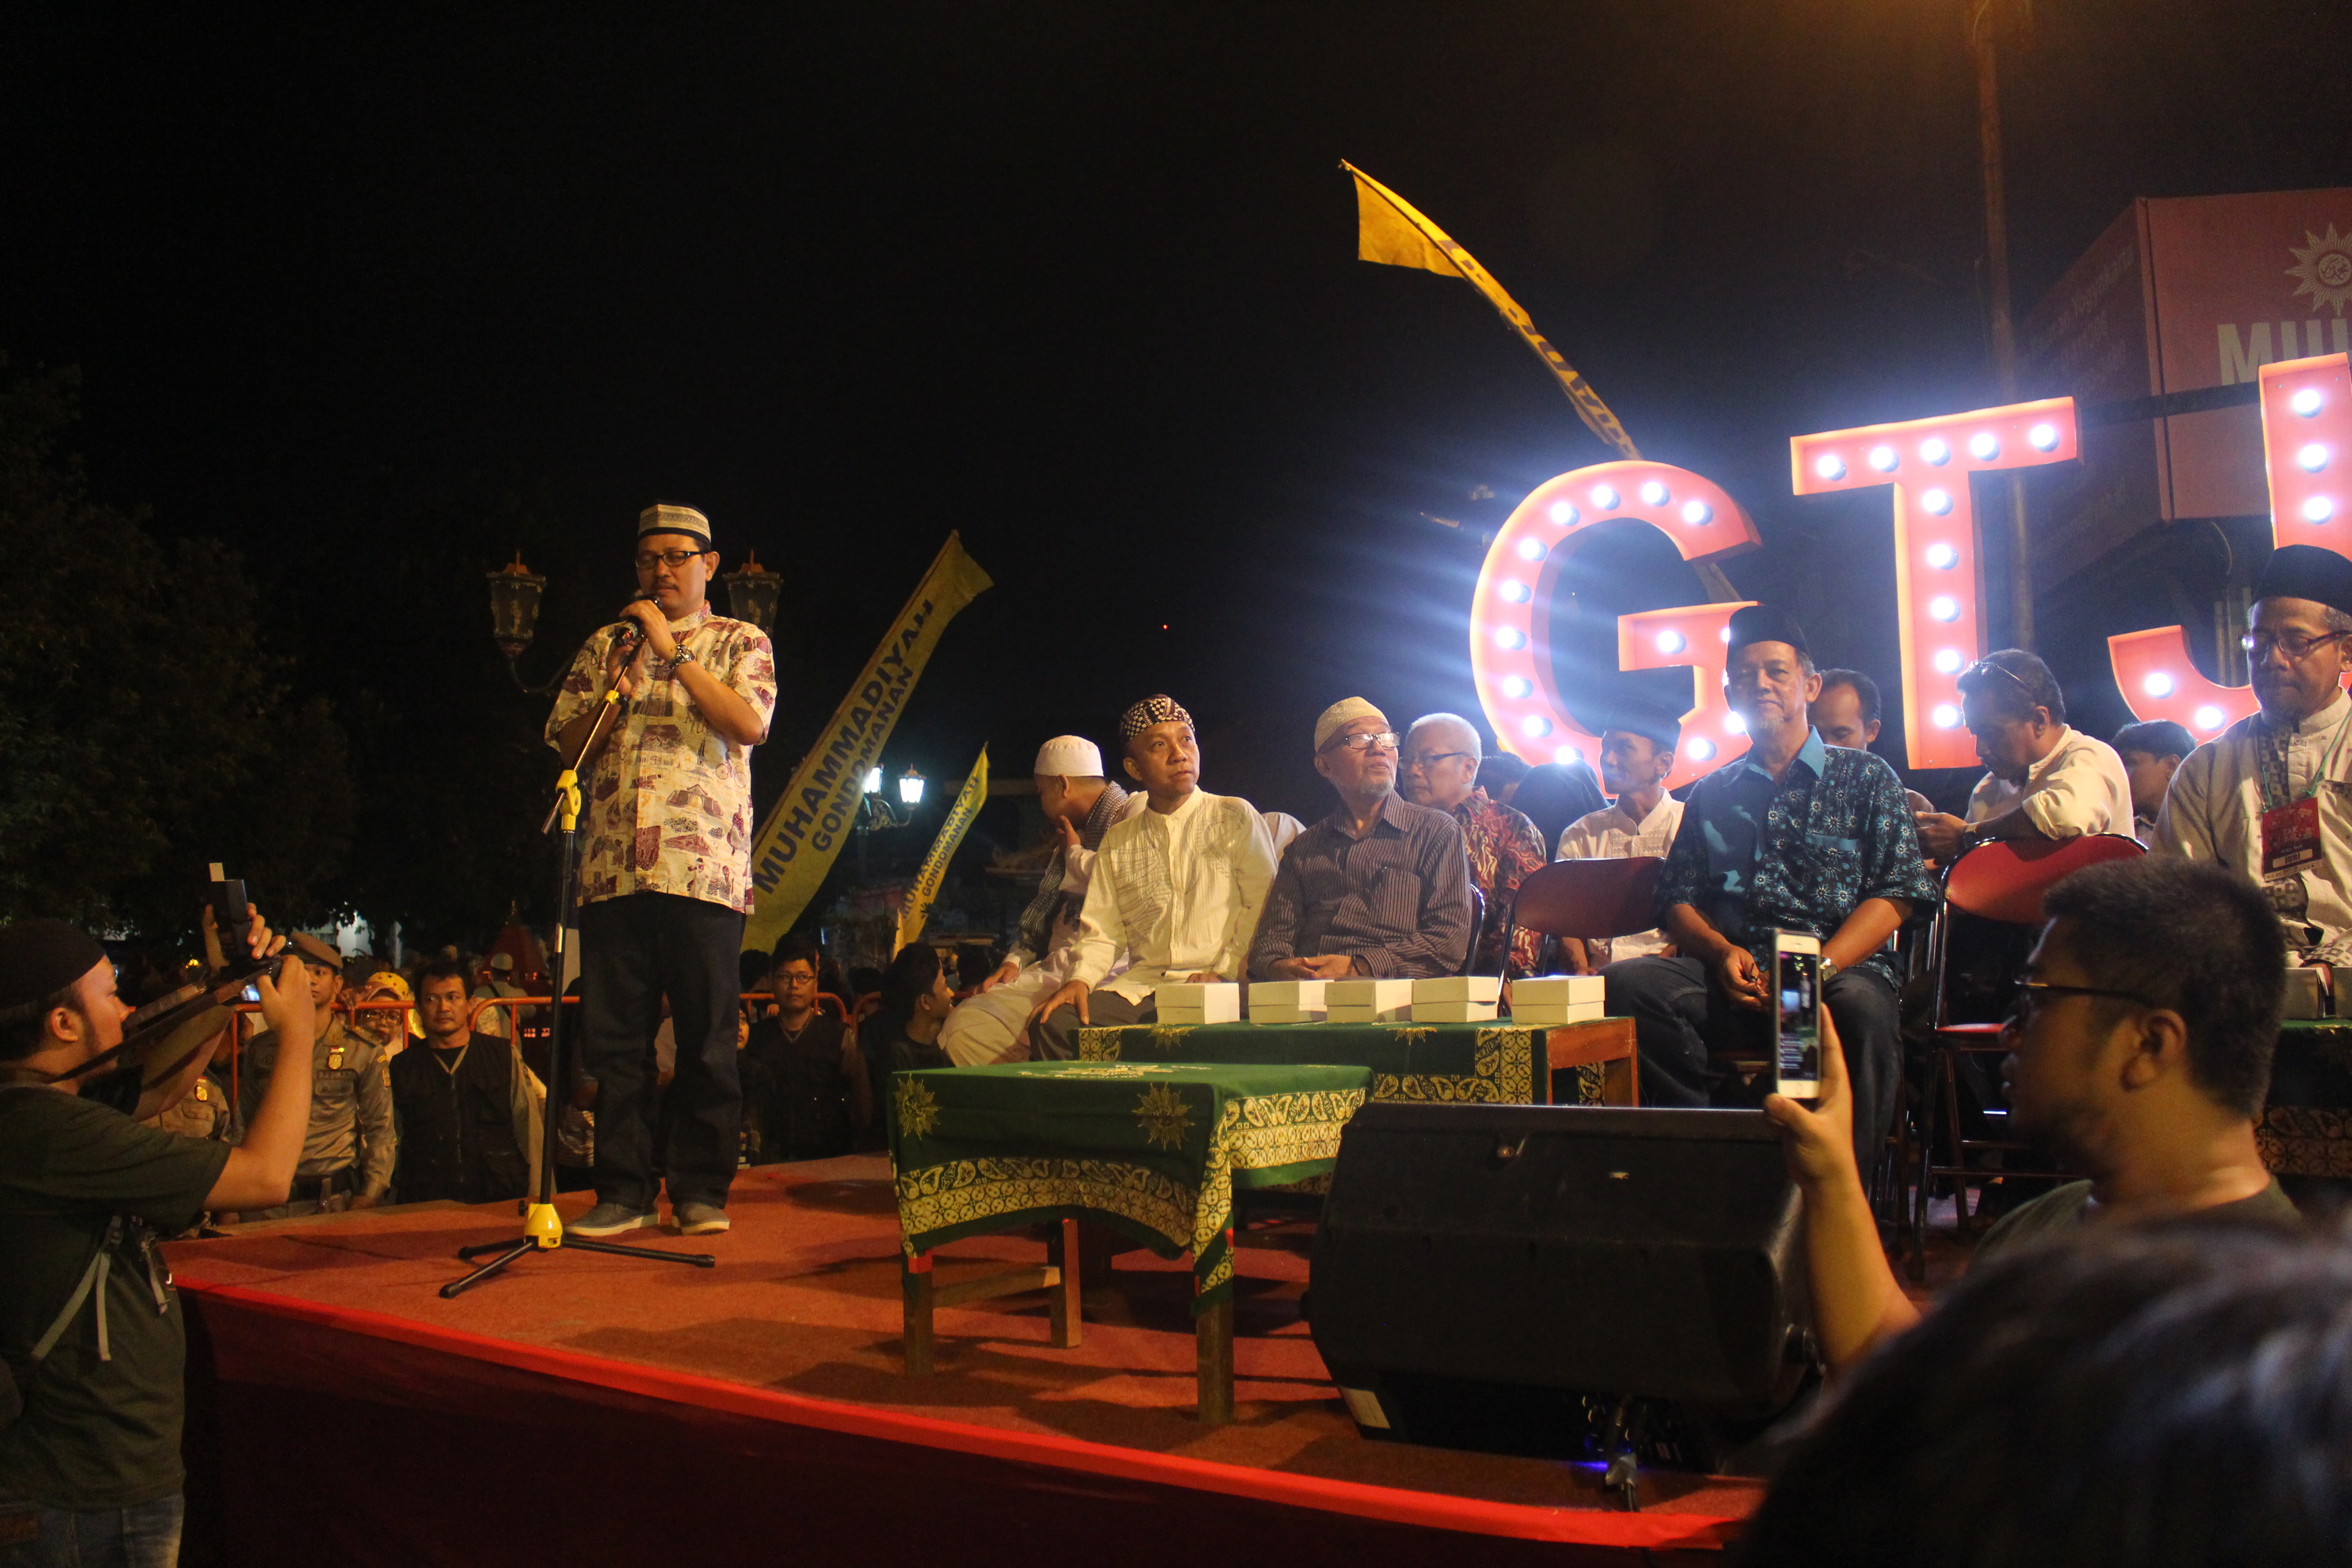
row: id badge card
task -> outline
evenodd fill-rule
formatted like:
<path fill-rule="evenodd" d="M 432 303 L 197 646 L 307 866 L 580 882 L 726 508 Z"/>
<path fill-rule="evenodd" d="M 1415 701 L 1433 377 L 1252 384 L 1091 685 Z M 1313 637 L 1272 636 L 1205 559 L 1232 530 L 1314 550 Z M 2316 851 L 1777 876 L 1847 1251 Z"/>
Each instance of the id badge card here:
<path fill-rule="evenodd" d="M 2318 803 L 2315 796 L 2303 798 L 2264 812 L 2261 818 L 2262 840 L 2262 876 L 2267 880 L 2290 872 L 2305 864 L 2318 860 L 2321 856 Z"/>

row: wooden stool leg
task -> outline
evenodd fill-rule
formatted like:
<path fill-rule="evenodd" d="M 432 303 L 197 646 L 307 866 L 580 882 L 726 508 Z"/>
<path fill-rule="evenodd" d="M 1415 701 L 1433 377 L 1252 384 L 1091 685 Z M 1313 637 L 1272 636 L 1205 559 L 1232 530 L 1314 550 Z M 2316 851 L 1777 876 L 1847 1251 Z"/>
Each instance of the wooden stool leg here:
<path fill-rule="evenodd" d="M 933 1372 L 934 1287 L 931 1255 L 926 1253 L 912 1260 L 902 1258 L 902 1333 L 907 1375 L 926 1377 Z"/>
<path fill-rule="evenodd" d="M 1230 1423 L 1234 1413 L 1234 1304 L 1230 1295 L 1196 1317 L 1198 1419 L 1204 1427 Z"/>
<path fill-rule="evenodd" d="M 1056 1348 L 1072 1349 L 1081 1344 L 1083 1331 L 1080 1301 L 1082 1253 L 1078 1222 L 1074 1218 L 1063 1218 L 1048 1246 L 1048 1262 L 1059 1268 L 1060 1278 L 1047 1288 L 1051 1342 Z"/>

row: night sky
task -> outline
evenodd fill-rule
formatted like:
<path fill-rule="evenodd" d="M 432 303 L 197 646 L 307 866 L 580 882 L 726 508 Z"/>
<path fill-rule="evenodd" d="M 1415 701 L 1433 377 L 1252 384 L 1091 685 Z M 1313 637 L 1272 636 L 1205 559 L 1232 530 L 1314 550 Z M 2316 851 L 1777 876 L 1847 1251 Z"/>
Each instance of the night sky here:
<path fill-rule="evenodd" d="M 1463 624 L 1480 546 L 1420 513 L 1494 525 L 1534 482 L 1607 455 L 1530 355 L 1463 283 L 1357 261 L 1347 157 L 1412 200 L 1489 266 L 1653 456 L 1705 472 L 1745 500 L 1769 544 L 1729 568 L 1742 592 L 1824 603 L 1816 654 L 1894 675 L 1885 498 L 1801 505 L 1787 494 L 1789 435 L 1993 402 L 1982 322 L 1974 78 L 1956 0 L 1633 0 L 1621 4 L 1208 6 L 485 7 L 432 21 L 407 8 L 17 8 L 0 60 L 0 346 L 16 364 L 80 364 L 89 417 L 78 438 L 102 498 L 152 506 L 156 529 L 234 539 L 273 588 L 272 632 L 298 659 L 350 664 L 304 641 L 336 609 L 417 590 L 367 569 L 416 514 L 475 507 L 483 571 L 525 540 L 487 496 L 528 497 L 551 608 L 525 670 L 535 677 L 623 597 L 635 513 L 656 497 L 704 508 L 731 566 L 748 544 L 791 579 L 776 638 L 787 688 L 759 781 L 772 795 L 950 527 L 999 584 L 951 627 L 885 760 L 951 780 L 983 739 L 1012 774 L 1050 732 L 1108 734 L 1126 701 L 1164 689 L 1192 707 L 1207 744 L 1205 784 L 1310 816 L 1328 803 L 1306 763 L 1312 714 L 1340 695 L 1369 695 L 1400 721 L 1437 707 L 1474 713 Z M 2352 10 L 2336 0 L 2045 0 L 2004 81 L 2020 314 L 2131 198 L 2352 183 Z M 1604 613 L 1698 601 L 1695 578 L 1639 539 L 1596 556 Z M 488 638 L 472 561 L 415 622 Z M 2043 612 L 2117 631 L 2152 623 L 2142 606 L 2074 600 Z M 2082 709 L 2115 704 L 2102 668 L 2060 668 Z"/>

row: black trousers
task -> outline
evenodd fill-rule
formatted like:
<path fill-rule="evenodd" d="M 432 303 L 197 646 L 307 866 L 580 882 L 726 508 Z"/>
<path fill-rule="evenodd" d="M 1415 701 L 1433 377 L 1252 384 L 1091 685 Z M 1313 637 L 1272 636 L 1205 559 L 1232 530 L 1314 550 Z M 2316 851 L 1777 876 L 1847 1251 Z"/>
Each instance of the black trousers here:
<path fill-rule="evenodd" d="M 1738 1007 L 1713 984 L 1704 963 L 1696 958 L 1644 956 L 1605 967 L 1607 1014 L 1635 1019 L 1642 1103 L 1654 1106 L 1735 1107 L 1759 1103 L 1769 1084 L 1747 1087 L 1710 1067 L 1710 1049 L 1769 1048 L 1771 1015 Z M 1901 1049 L 1895 987 L 1874 970 L 1846 970 L 1834 975 L 1822 992 L 1843 1047 L 1853 1106 L 1853 1137 L 1858 1166 L 1866 1184 L 1871 1184 L 1897 1107 L 1901 1083 Z"/>
<path fill-rule="evenodd" d="M 671 894 L 639 893 L 586 904 L 581 910 L 583 1066 L 598 1085 L 593 1174 L 598 1198 L 643 1209 L 654 1206 L 657 1186 L 655 1139 L 657 1089 L 653 1047 L 667 995 L 677 1049 L 659 1163 L 673 1205 L 691 1201 L 723 1206 L 739 1161 L 741 1105 L 736 1045 L 742 913 L 716 903 Z"/>

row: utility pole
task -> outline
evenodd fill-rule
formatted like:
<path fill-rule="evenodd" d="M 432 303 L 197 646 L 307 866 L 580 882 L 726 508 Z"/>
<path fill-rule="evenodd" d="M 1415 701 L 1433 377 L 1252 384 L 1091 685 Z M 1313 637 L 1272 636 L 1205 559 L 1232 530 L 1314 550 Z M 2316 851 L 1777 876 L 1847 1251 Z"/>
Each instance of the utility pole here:
<path fill-rule="evenodd" d="M 2010 278 L 1996 35 L 2005 0 L 1968 0 L 1968 34 L 1976 64 L 1992 351 L 1997 385 L 2002 403 L 2015 402 L 2018 395 L 2016 355 Z M 2003 476 L 2010 525 L 2011 644 L 2030 650 L 2034 646 L 2034 615 L 2031 546 L 2022 473 L 2012 471 Z M 2031 0 L 2019 0 L 2018 10 L 2024 15 Z"/>

